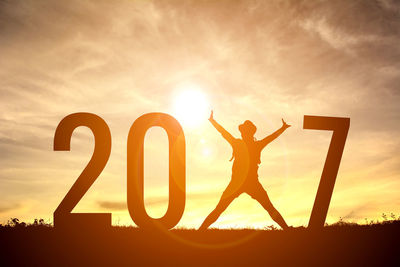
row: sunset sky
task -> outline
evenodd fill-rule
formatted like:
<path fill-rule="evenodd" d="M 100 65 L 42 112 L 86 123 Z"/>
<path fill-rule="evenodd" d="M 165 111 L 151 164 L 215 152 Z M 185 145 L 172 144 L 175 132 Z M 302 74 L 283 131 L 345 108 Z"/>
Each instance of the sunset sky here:
<path fill-rule="evenodd" d="M 181 122 L 186 137 L 187 187 L 186 208 L 178 227 L 198 227 L 215 206 L 230 180 L 232 150 L 208 121 L 209 111 L 213 108 L 215 119 L 236 137 L 240 136 L 237 126 L 249 118 L 258 127 L 256 138 L 260 139 L 281 127 L 281 117 L 293 125 L 282 136 L 266 147 L 262 155 L 259 176 L 273 203 L 290 226 L 307 225 L 330 141 L 331 131 L 302 130 L 304 115 L 351 117 L 351 124 L 327 219 L 328 223 L 337 222 L 341 216 L 345 220 L 363 223 L 366 219 L 381 219 L 383 213 L 400 215 L 400 12 L 400 2 L 387 0 L 331 1 L 155 1 L 68 1 L 0 0 L 0 223 L 4 223 L 12 216 L 28 222 L 39 217 L 51 221 L 54 211 L 88 162 L 93 152 L 93 137 L 89 129 L 81 127 L 75 131 L 71 143 L 71 151 L 63 152 L 53 151 L 53 140 L 55 129 L 62 118 L 74 112 L 92 112 L 103 118 L 110 127 L 112 138 L 111 156 L 105 169 L 73 211 L 78 212 L 112 212 L 113 224 L 133 225 L 126 206 L 126 148 L 129 128 L 138 117 L 149 112 L 163 112 L 173 115 Z M 145 197 L 147 212 L 154 217 L 161 217 L 166 211 L 168 195 L 168 147 L 166 133 L 160 128 L 152 128 L 147 134 L 145 144 Z M 248 195 L 241 195 L 212 227 L 263 227 L 274 224 L 266 211 Z"/>

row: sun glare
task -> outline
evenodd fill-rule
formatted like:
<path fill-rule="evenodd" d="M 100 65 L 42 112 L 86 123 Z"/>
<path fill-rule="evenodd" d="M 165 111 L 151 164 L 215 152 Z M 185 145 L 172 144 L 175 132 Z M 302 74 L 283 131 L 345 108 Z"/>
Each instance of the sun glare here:
<path fill-rule="evenodd" d="M 207 120 L 210 111 L 210 107 L 206 97 L 202 91 L 198 88 L 191 86 L 183 89 L 176 98 L 174 106 L 174 112 L 179 122 L 184 126 L 193 127 L 197 126 L 203 122 Z"/>

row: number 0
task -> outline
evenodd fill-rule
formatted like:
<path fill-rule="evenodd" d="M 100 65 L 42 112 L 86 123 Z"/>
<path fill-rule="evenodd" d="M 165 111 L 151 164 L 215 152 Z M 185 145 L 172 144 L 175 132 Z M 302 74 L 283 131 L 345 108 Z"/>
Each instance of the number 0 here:
<path fill-rule="evenodd" d="M 148 113 L 138 118 L 133 124 L 129 132 L 127 144 L 127 199 L 128 209 L 132 219 L 139 227 L 146 228 L 153 228 L 157 226 L 168 229 L 173 228 L 180 220 L 184 212 L 186 192 L 185 183 L 185 139 L 183 131 L 178 121 L 170 115 L 163 113 Z M 151 218 L 146 212 L 144 202 L 144 138 L 148 129 L 154 126 L 160 126 L 165 130 L 168 136 L 169 148 L 169 199 L 168 208 L 164 216 L 158 219 Z"/>

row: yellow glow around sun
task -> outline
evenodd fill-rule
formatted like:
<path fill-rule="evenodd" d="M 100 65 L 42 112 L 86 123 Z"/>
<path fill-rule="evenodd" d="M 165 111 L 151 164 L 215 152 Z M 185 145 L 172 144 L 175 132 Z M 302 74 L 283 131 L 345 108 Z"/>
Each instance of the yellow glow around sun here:
<path fill-rule="evenodd" d="M 198 87 L 194 86 L 185 86 L 180 92 L 177 96 L 175 100 L 174 107 L 174 111 L 175 115 L 178 120 L 183 126 L 194 127 L 206 121 L 207 121 L 211 109 L 206 97 L 202 91 Z"/>

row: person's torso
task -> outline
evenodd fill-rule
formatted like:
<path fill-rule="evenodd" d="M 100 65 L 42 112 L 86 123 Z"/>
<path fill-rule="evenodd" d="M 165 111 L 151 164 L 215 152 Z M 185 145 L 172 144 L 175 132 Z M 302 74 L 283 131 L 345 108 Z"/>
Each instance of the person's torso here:
<path fill-rule="evenodd" d="M 246 180 L 258 180 L 258 175 L 257 173 L 260 162 L 261 146 L 256 142 L 247 143 L 240 139 L 236 139 L 233 145 L 233 152 L 234 160 L 232 168 L 232 179 L 236 179 L 245 181 Z"/>

